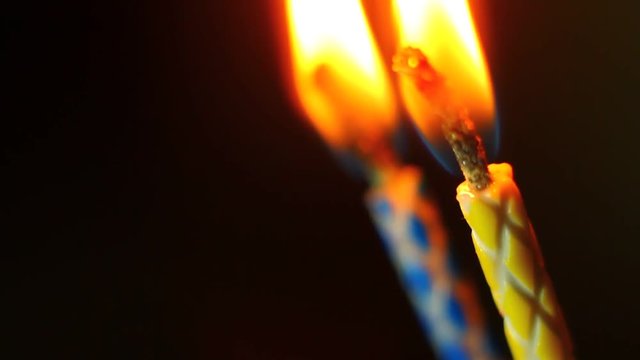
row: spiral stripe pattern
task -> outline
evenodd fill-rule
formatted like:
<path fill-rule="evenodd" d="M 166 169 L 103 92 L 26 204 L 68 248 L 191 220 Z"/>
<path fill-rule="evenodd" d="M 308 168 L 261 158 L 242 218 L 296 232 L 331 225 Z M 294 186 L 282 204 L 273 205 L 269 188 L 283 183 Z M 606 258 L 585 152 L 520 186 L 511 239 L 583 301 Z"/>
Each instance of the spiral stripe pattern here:
<path fill-rule="evenodd" d="M 381 185 L 374 188 L 367 195 L 367 204 L 379 232 L 423 328 L 437 355 L 443 359 L 495 359 L 493 349 L 489 343 L 482 316 L 473 288 L 456 274 L 447 244 L 446 234 L 441 223 L 437 209 L 429 198 L 420 192 L 421 174 L 416 168 L 406 167 L 386 179 Z"/>

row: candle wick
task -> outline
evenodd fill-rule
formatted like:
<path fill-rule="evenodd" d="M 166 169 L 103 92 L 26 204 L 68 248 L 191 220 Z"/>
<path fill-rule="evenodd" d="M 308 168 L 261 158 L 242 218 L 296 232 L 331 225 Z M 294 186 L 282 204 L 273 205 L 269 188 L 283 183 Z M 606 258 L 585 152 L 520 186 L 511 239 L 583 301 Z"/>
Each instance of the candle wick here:
<path fill-rule="evenodd" d="M 476 190 L 480 191 L 484 189 L 491 183 L 491 179 L 488 170 L 485 150 L 481 139 L 475 130 L 475 126 L 469 117 L 467 110 L 461 110 L 456 117 L 446 118 L 442 125 L 444 134 L 454 153 L 457 161 L 466 179 Z"/>
<path fill-rule="evenodd" d="M 475 190 L 480 191 L 486 188 L 491 182 L 487 164 L 485 149 L 466 108 L 462 106 L 456 106 L 445 84 L 445 79 L 429 62 L 427 58 L 420 49 L 408 47 L 401 50 L 393 59 L 393 70 L 412 79 L 417 89 L 433 107 L 442 121 L 442 128 L 445 138 L 454 152 L 457 162 L 465 177 Z"/>

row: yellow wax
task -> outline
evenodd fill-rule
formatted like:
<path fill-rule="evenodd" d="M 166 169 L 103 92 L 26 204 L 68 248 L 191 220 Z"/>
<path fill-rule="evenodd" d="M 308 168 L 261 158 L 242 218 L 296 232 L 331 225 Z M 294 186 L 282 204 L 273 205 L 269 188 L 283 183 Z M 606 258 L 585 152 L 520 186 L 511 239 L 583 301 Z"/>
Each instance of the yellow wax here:
<path fill-rule="evenodd" d="M 504 319 L 504 331 L 514 359 L 572 359 L 573 355 L 569 334 L 550 279 L 545 269 L 542 257 L 536 237 L 527 215 L 520 192 L 513 179 L 511 165 L 505 164 L 489 164 L 492 183 L 483 191 L 474 191 L 466 181 L 457 188 L 457 198 L 465 218 L 472 230 L 473 243 L 486 279 L 489 285 L 496 305 Z"/>

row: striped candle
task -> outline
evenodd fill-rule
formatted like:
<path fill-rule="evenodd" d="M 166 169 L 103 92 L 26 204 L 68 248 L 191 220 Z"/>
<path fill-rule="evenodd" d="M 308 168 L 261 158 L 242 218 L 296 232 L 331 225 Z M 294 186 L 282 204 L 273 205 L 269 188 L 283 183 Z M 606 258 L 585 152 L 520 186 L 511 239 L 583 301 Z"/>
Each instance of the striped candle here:
<path fill-rule="evenodd" d="M 391 259 L 423 328 L 438 357 L 444 359 L 488 359 L 497 358 L 489 343 L 483 317 L 472 286 L 457 275 L 452 263 L 452 257 L 447 244 L 447 235 L 440 221 L 440 217 L 436 205 L 421 191 L 422 175 L 417 168 L 407 166 L 394 171 L 387 171 L 379 176 L 378 184 L 372 187 L 366 197 L 366 203 Z"/>
<path fill-rule="evenodd" d="M 421 175 L 416 169 L 400 166 L 395 140 L 400 123 L 394 88 L 361 2 L 357 0 L 323 1 L 305 0 L 286 0 L 283 9 L 286 13 L 288 37 L 286 66 L 292 71 L 288 76 L 297 104 L 327 144 L 348 169 L 361 175 L 373 186 L 367 197 L 368 206 L 400 274 L 405 280 L 410 298 L 414 304 L 437 354 L 446 359 L 491 358 L 484 333 L 479 309 L 468 287 L 454 276 L 450 268 L 446 238 L 433 204 L 420 195 L 419 186 Z"/>

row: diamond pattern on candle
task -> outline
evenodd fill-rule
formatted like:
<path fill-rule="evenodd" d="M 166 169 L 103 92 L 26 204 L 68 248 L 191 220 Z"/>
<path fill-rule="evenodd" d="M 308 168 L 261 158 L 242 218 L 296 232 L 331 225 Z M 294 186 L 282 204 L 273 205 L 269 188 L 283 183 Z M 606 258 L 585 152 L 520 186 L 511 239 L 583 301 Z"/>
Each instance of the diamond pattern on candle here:
<path fill-rule="evenodd" d="M 554 294 L 551 282 L 545 271 L 535 234 L 528 220 L 518 188 L 512 178 L 511 167 L 507 164 L 488 166 L 493 178 L 493 183 L 484 191 L 477 193 L 470 191 L 466 183 L 458 187 L 458 199 L 467 221 L 473 230 L 472 237 L 484 273 L 497 306 L 503 316 L 506 336 L 515 359 L 572 359 L 569 335 Z"/>
<path fill-rule="evenodd" d="M 425 332 L 428 336 L 440 359 L 492 359 L 496 358 L 489 343 L 480 308 L 471 285 L 462 280 L 454 271 L 448 246 L 446 233 L 442 227 L 437 209 L 428 198 L 421 193 L 419 172 L 414 168 L 405 168 L 369 192 L 367 196 L 368 207 L 403 284 Z"/>

